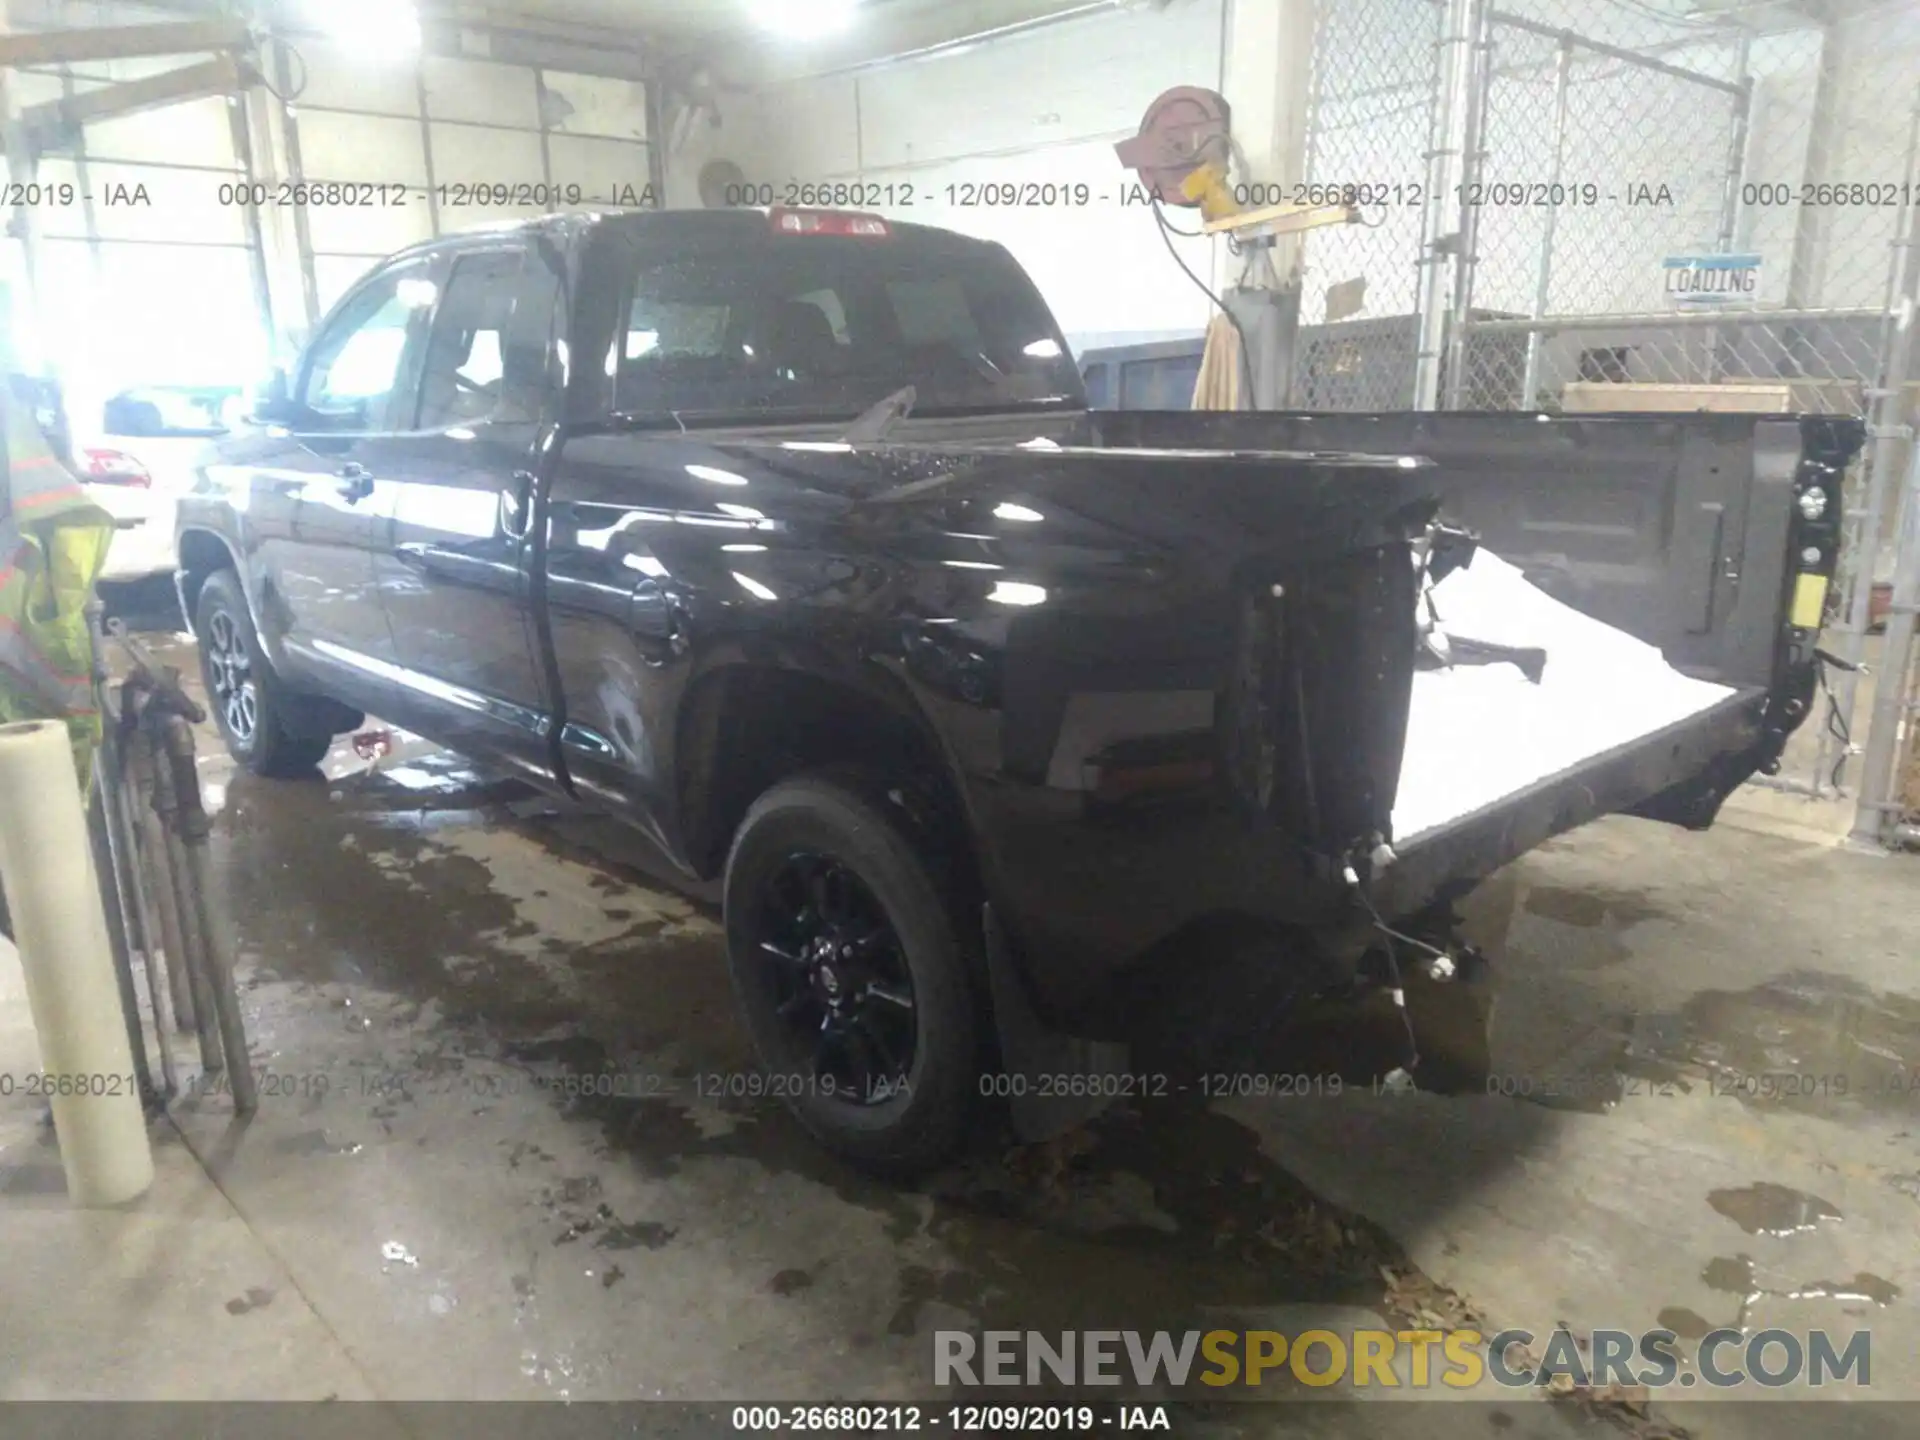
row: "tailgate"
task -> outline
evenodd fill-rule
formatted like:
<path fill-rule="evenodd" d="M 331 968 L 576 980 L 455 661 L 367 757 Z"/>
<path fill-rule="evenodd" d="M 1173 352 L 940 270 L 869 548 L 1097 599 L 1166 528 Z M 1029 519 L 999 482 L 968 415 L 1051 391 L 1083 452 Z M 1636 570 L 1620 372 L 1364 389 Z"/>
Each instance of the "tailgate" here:
<path fill-rule="evenodd" d="M 1729 792 L 1757 772 L 1775 770 L 1786 741 L 1811 710 L 1818 680 L 1815 650 L 1839 545 L 1843 473 L 1864 442 L 1864 426 L 1852 419 L 1704 414 L 1558 417 L 1530 414 L 1252 415 L 1115 411 L 1090 418 L 1105 445 L 1259 447 L 1417 454 L 1435 464 L 1443 516 L 1475 530 L 1487 550 L 1518 567 L 1530 584 L 1571 608 L 1656 648 L 1680 675 L 1725 688 L 1723 697 L 1665 725 L 1594 751 L 1466 812 L 1395 838 L 1400 860 L 1382 879 L 1383 896 L 1401 911 L 1445 882 L 1484 874 L 1549 838 L 1599 815 L 1624 811 L 1695 828 L 1709 825 Z"/>
<path fill-rule="evenodd" d="M 1375 882 L 1375 903 L 1388 915 L 1405 915 L 1420 909 L 1445 887 L 1482 878 L 1559 834 L 1611 813 L 1644 813 L 1650 800 L 1703 788 L 1723 795 L 1751 773 L 1744 760 L 1761 740 L 1766 706 L 1765 692 L 1743 690 L 1705 711 L 1579 763 L 1448 824 L 1413 837 L 1396 847 L 1397 861 Z M 1678 819 L 1661 813 L 1648 818 Z"/>

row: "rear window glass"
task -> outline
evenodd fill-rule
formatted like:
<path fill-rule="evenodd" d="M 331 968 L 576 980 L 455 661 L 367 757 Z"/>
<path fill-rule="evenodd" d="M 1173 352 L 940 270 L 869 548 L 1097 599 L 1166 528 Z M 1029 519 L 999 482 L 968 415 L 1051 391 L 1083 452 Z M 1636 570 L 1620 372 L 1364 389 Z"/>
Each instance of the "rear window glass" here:
<path fill-rule="evenodd" d="M 765 244 L 668 259 L 636 254 L 624 334 L 620 340 L 615 405 L 626 413 L 727 411 L 856 414 L 906 384 L 918 388 L 917 412 L 1079 401 L 1078 376 L 1041 298 L 1009 256 L 987 247 L 917 244 L 907 236 L 878 241 L 784 237 Z"/>

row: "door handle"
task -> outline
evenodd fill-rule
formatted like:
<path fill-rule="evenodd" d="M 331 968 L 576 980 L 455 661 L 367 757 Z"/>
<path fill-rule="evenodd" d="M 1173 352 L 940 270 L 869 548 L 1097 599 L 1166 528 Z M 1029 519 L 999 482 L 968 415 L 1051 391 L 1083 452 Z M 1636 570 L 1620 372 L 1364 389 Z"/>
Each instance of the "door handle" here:
<path fill-rule="evenodd" d="M 501 490 L 499 508 L 501 529 L 504 536 L 514 540 L 525 539 L 531 524 L 532 493 L 536 477 L 529 471 L 514 471 L 512 487 Z"/>
<path fill-rule="evenodd" d="M 364 466 L 356 462 L 348 462 L 335 473 L 339 481 L 339 493 L 351 503 L 356 503 L 372 495 L 374 484 L 372 477 Z"/>

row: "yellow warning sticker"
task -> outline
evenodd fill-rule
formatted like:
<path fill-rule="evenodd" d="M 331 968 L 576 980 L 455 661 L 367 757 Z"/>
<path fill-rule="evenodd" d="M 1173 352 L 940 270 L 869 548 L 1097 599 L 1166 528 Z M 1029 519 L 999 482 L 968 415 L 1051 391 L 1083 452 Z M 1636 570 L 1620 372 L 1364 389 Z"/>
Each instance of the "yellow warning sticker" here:
<path fill-rule="evenodd" d="M 1803 574 L 1798 577 L 1790 618 L 1791 624 L 1802 629 L 1819 629 L 1822 623 L 1829 581 L 1826 577 L 1815 574 Z"/>

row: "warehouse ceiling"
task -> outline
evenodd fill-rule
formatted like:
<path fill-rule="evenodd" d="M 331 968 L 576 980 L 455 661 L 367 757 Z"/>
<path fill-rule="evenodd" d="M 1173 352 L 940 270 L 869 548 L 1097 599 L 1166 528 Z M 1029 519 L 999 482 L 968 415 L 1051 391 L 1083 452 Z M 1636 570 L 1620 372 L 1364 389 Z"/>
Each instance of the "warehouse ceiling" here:
<path fill-rule="evenodd" d="M 505 38 L 493 54 L 523 63 L 569 63 L 568 50 L 601 51 L 608 66 L 624 68 L 621 53 L 649 52 L 670 71 L 701 68 L 734 83 L 753 83 L 840 70 L 1109 9 L 1164 9 L 1172 0 L 413 0 L 437 42 L 473 54 L 460 32 L 488 32 Z M 233 13 L 229 0 L 0 0 L 16 29 L 68 29 Z M 325 24 L 338 0 L 253 0 L 252 14 L 298 30 Z M 808 24 L 809 11 L 851 8 L 842 25 Z M 354 5 L 378 8 L 382 0 L 351 0 Z"/>
<path fill-rule="evenodd" d="M 568 20 L 613 28 L 681 34 L 761 38 L 762 32 L 755 13 L 777 5 L 803 11 L 808 0 L 507 0 L 500 4 L 458 6 L 466 10 L 486 10 L 504 19 L 514 14 Z M 885 31 L 908 27 L 921 32 L 930 22 L 949 39 L 986 28 L 1086 6 L 1086 0 L 859 0 L 853 30 Z M 424 9 L 456 8 L 428 3 Z"/>
<path fill-rule="evenodd" d="M 859 0 L 849 21 L 841 29 L 789 35 L 769 28 L 762 18 L 769 6 L 800 12 L 817 0 L 510 0 L 495 5 L 428 0 L 422 7 L 429 16 L 456 14 L 465 19 L 511 29 L 519 22 L 589 25 L 649 37 L 673 49 L 700 49 L 730 73 L 764 78 L 842 68 L 963 41 L 973 37 L 1111 8 L 1157 8 L 1167 0 Z"/>

